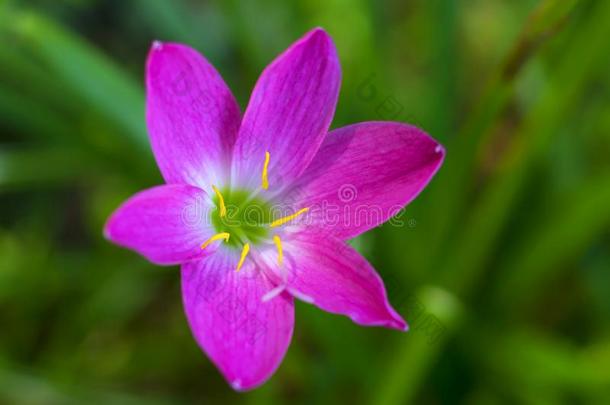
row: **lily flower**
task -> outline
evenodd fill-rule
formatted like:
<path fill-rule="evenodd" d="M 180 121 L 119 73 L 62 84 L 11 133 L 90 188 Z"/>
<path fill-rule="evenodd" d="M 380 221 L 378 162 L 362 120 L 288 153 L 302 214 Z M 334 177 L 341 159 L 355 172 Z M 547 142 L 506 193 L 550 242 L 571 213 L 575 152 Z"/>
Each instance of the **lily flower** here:
<path fill-rule="evenodd" d="M 385 222 L 418 195 L 441 166 L 445 153 L 443 147 L 419 128 L 397 122 L 367 122 L 329 131 L 339 93 L 341 74 L 337 52 L 330 36 L 318 27 L 294 43 L 262 72 L 243 116 L 231 92 L 215 68 L 196 51 L 182 44 L 154 42 L 148 57 L 146 72 L 146 118 L 152 149 L 166 184 L 139 192 L 120 206 L 109 218 L 104 231 L 108 240 L 137 252 L 158 265 L 180 265 L 184 309 L 195 340 L 235 390 L 248 390 L 263 384 L 277 369 L 289 347 L 294 325 L 294 298 L 303 300 L 329 312 L 348 316 L 357 324 L 407 330 L 406 322 L 389 304 L 383 282 L 371 265 L 345 241 Z"/>

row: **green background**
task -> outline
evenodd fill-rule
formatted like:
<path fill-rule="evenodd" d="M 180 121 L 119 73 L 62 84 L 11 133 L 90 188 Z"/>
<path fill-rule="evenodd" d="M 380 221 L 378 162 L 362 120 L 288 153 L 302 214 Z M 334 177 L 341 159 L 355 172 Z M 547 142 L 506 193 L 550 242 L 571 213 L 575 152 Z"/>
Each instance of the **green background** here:
<path fill-rule="evenodd" d="M 609 404 L 610 397 L 610 0 L 437 0 L 159 1 L 0 1 L 0 401 L 4 404 L 114 403 L 119 404 L 243 403 L 504 404 Z M 336 41 L 343 69 L 343 84 L 333 127 L 366 120 L 404 120 L 424 128 L 447 147 L 447 158 L 438 176 L 401 217 L 403 226 L 387 224 L 353 241 L 384 278 L 395 307 L 413 326 L 409 333 L 355 326 L 347 319 L 299 302 L 294 340 L 279 371 L 264 387 L 246 394 L 233 392 L 193 341 L 182 311 L 177 268 L 160 268 L 102 239 L 102 223 L 119 203 L 136 191 L 162 182 L 149 149 L 144 119 L 143 69 L 152 39 L 180 41 L 198 49 L 217 67 L 244 108 L 259 72 L 281 51 L 310 28 L 322 25 Z"/>

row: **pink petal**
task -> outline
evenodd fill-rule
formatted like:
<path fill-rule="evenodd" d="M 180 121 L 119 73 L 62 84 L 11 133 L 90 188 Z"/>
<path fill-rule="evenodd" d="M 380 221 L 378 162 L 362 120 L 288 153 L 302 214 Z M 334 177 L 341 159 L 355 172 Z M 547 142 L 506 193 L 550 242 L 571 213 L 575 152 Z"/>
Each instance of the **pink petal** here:
<path fill-rule="evenodd" d="M 208 190 L 209 185 L 223 183 L 225 174 L 230 166 L 230 156 L 240 122 L 239 108 L 232 94 L 216 70 L 196 51 L 186 46 L 178 44 L 154 42 L 148 58 L 146 78 L 147 88 L 147 122 L 153 150 L 159 167 L 167 183 L 184 183 L 199 186 Z"/>
<path fill-rule="evenodd" d="M 208 218 L 210 213 L 214 208 L 205 192 L 198 188 L 186 185 L 163 185 L 139 192 L 124 203 L 113 213 L 106 223 L 104 231 L 106 238 L 119 245 L 136 251 L 154 263 L 167 265 L 180 263 L 197 258 L 204 257 L 212 247 L 204 252 L 199 246 L 213 234 Z"/>
<path fill-rule="evenodd" d="M 202 349 L 214 363 L 235 390 L 246 390 L 254 388 L 265 382 L 276 370 L 284 357 L 291 339 L 294 322 L 294 305 L 292 297 L 284 292 L 271 300 L 264 302 L 262 298 L 275 287 L 248 259 L 238 273 L 235 270 L 238 257 L 223 250 L 201 261 L 187 263 L 182 266 L 182 287 L 185 310 L 193 335 Z"/>
<path fill-rule="evenodd" d="M 233 164 L 235 183 L 243 187 L 256 187 L 261 185 L 261 176 L 266 152 L 270 153 L 269 170 L 269 190 L 279 190 L 282 186 L 291 182 L 306 168 L 317 151 L 329 127 L 334 113 L 340 86 L 340 68 L 336 50 L 330 37 L 321 28 L 313 30 L 297 41 L 264 70 L 254 89 L 241 126 L 235 147 Z"/>
<path fill-rule="evenodd" d="M 357 252 L 342 241 L 331 237 L 301 233 L 293 236 L 284 242 L 285 263 L 287 273 L 287 290 L 298 298 L 311 303 L 328 312 L 346 315 L 355 322 L 362 325 L 381 326 L 403 330 L 407 329 L 406 323 L 396 311 L 389 304 L 383 282 L 372 266 Z"/>
<path fill-rule="evenodd" d="M 345 127 L 330 132 L 315 158 L 290 193 L 284 196 L 284 201 L 292 201 L 295 209 L 310 207 L 309 218 L 310 223 L 323 227 L 327 232 L 343 239 L 351 238 L 386 221 L 417 196 L 428 183 L 442 164 L 445 152 L 443 147 L 432 138 L 418 128 L 408 125 L 390 122 L 366 122 Z"/>

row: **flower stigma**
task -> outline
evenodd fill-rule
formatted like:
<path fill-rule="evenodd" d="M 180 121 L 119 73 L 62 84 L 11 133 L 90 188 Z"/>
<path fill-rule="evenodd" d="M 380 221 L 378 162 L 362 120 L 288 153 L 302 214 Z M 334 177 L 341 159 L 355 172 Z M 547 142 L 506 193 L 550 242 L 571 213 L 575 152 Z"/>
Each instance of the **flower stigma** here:
<path fill-rule="evenodd" d="M 270 232 L 268 226 L 272 219 L 272 207 L 268 202 L 258 197 L 253 197 L 250 191 L 225 188 L 216 189 L 219 190 L 213 198 L 213 202 L 219 210 L 212 210 L 209 214 L 209 221 L 216 233 L 227 233 L 232 235 L 226 246 L 236 249 L 241 249 L 245 243 L 258 244 L 271 239 Z M 222 206 L 225 207 L 225 215 L 220 215 L 223 213 Z"/>

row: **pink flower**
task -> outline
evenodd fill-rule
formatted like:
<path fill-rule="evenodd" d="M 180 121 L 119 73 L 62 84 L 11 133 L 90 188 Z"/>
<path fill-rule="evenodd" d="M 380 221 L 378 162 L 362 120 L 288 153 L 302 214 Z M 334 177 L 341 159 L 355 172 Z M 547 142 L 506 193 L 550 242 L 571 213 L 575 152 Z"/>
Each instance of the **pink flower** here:
<path fill-rule="evenodd" d="M 389 304 L 382 281 L 371 265 L 344 241 L 384 222 L 418 195 L 439 168 L 444 158 L 444 149 L 428 135 L 413 126 L 391 122 L 367 122 L 329 131 L 340 88 L 340 66 L 332 39 L 319 27 L 302 37 L 263 71 L 242 118 L 236 101 L 217 71 L 198 53 L 185 45 L 154 42 L 147 61 L 147 122 L 154 156 L 167 184 L 142 191 L 128 200 L 113 213 L 105 227 L 105 236 L 116 244 L 135 250 L 149 260 L 160 265 L 181 265 L 183 300 L 188 321 L 197 342 L 236 391 L 251 389 L 265 382 L 278 367 L 290 343 L 294 323 L 294 298 L 309 302 L 326 311 L 346 315 L 356 323 L 406 330 L 407 324 Z"/>

